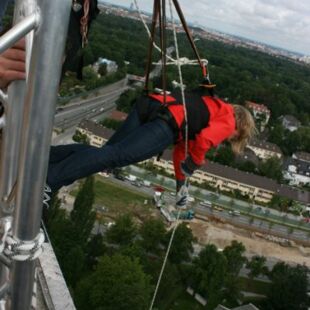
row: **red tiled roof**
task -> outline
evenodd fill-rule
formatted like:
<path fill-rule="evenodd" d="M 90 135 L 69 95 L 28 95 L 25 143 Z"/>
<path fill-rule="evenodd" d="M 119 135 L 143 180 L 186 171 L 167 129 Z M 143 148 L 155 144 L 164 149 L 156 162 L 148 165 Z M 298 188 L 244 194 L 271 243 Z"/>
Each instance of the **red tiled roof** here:
<path fill-rule="evenodd" d="M 128 114 L 117 110 L 114 110 L 110 113 L 109 118 L 120 121 L 124 121 L 127 118 Z"/>
<path fill-rule="evenodd" d="M 270 114 L 270 110 L 264 105 L 262 104 L 258 104 L 250 101 L 246 101 L 246 107 L 247 107 L 254 110 L 262 112 L 265 112 Z"/>

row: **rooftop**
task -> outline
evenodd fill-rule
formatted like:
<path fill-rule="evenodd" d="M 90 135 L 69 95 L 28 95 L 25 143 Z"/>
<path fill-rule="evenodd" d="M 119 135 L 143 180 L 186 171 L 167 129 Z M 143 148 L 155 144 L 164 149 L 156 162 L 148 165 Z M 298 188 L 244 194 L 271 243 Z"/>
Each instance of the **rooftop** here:
<path fill-rule="evenodd" d="M 214 162 L 209 161 L 199 169 L 210 174 L 223 178 L 238 182 L 249 186 L 253 186 L 259 188 L 275 193 L 278 195 L 282 196 L 308 204 L 310 200 L 310 192 L 298 190 L 289 186 L 280 184 L 273 180 L 265 177 L 250 173 L 239 170 L 231 167 L 222 165 Z M 169 161 L 173 160 L 172 159 L 172 150 L 166 150 L 163 154 L 162 159 Z"/>
<path fill-rule="evenodd" d="M 102 137 L 106 139 L 108 139 L 113 135 L 114 131 L 94 122 L 90 120 L 82 120 L 78 126 L 77 127 L 88 131 L 97 136 Z"/>
<path fill-rule="evenodd" d="M 286 115 L 284 116 L 283 117 L 283 121 L 287 123 L 287 125 L 295 126 L 299 126 L 300 125 L 300 121 L 295 117 L 291 115 Z"/>
<path fill-rule="evenodd" d="M 109 117 L 115 120 L 122 121 L 124 121 L 127 117 L 129 115 L 125 113 L 117 110 L 113 110 L 110 114 Z"/>
<path fill-rule="evenodd" d="M 275 152 L 281 154 L 282 154 L 282 152 L 280 148 L 275 144 L 268 142 L 255 139 L 254 139 L 250 142 L 249 146 L 250 146 L 266 150 Z"/>
<path fill-rule="evenodd" d="M 264 112 L 270 114 L 270 110 L 264 105 L 262 104 L 258 104 L 254 102 L 248 101 L 244 102 L 246 103 L 246 107 L 260 112 Z"/>
<path fill-rule="evenodd" d="M 304 161 L 310 163 L 310 153 L 304 152 L 297 152 L 293 154 L 293 158 L 295 158 L 301 161 Z"/>

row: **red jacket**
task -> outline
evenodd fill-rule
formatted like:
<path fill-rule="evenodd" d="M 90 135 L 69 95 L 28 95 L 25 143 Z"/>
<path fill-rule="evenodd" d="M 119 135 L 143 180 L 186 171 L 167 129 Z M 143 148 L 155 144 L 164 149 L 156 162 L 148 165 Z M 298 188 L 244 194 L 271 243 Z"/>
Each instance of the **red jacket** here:
<path fill-rule="evenodd" d="M 188 151 L 189 154 L 196 165 L 202 165 L 205 161 L 205 154 L 210 148 L 218 145 L 226 139 L 233 135 L 235 131 L 235 122 L 233 106 L 217 98 L 216 101 L 213 97 L 207 96 L 203 96 L 202 98 L 210 113 L 208 126 L 203 129 L 196 135 L 194 140 L 189 140 Z M 184 180 L 185 177 L 181 170 L 181 162 L 185 160 L 185 142 L 183 138 L 174 146 L 173 159 L 176 178 L 178 180 Z M 168 103 L 168 107 L 179 127 L 180 128 L 184 120 L 184 112 L 182 104 L 174 105 L 169 105 L 169 102 L 175 102 L 174 98 L 170 96 L 166 96 L 166 103 Z M 163 95 L 149 95 L 154 99 L 163 102 Z"/>

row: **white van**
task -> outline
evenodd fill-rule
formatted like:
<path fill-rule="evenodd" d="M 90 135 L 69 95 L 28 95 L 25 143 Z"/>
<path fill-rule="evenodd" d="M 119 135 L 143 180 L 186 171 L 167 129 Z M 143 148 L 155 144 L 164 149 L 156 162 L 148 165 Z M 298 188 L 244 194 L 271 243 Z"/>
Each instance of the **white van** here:
<path fill-rule="evenodd" d="M 212 207 L 212 202 L 207 200 L 203 200 L 205 201 L 200 202 L 200 205 L 206 207 Z"/>

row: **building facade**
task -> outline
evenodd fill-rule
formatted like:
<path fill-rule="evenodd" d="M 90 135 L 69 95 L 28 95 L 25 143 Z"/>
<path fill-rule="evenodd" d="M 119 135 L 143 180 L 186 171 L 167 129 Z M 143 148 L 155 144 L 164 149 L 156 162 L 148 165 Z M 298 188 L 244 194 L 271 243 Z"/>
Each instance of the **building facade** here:
<path fill-rule="evenodd" d="M 285 197 L 289 199 L 295 200 L 304 205 L 309 205 L 310 199 L 310 193 L 307 191 L 301 191 L 284 185 L 280 185 L 275 181 L 268 178 L 245 172 L 213 162 L 208 162 L 195 172 L 191 178 L 191 180 L 200 184 L 205 183 L 217 190 L 229 192 L 238 191 L 244 196 L 248 197 L 254 201 L 264 203 L 270 202 L 273 196 L 277 195 Z M 94 146 L 101 146 L 112 136 L 113 131 L 90 121 L 84 121 L 80 123 L 78 130 L 82 133 L 86 134 Z M 162 169 L 167 173 L 174 177 L 174 168 L 172 160 L 172 150 L 166 150 L 158 161 L 156 156 L 146 161 L 154 165 L 157 168 Z"/>
<path fill-rule="evenodd" d="M 255 154 L 256 156 L 263 160 L 265 160 L 269 159 L 273 157 L 277 157 L 278 159 L 282 159 L 283 155 L 281 149 L 275 144 L 269 142 L 257 140 L 258 139 L 253 139 L 247 147 L 248 148 L 252 150 Z"/>
<path fill-rule="evenodd" d="M 82 120 L 78 126 L 77 127 L 77 131 L 78 131 L 82 134 L 86 135 L 89 140 L 89 144 L 96 147 L 100 147 L 105 144 L 108 139 L 113 135 L 114 131 L 94 122 L 89 120 Z"/>

